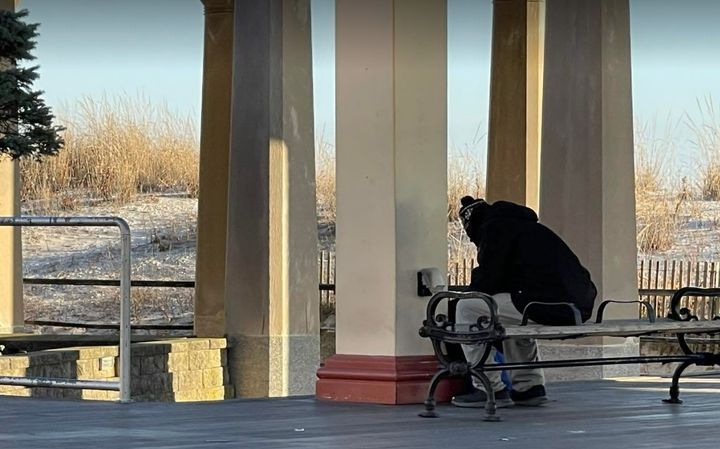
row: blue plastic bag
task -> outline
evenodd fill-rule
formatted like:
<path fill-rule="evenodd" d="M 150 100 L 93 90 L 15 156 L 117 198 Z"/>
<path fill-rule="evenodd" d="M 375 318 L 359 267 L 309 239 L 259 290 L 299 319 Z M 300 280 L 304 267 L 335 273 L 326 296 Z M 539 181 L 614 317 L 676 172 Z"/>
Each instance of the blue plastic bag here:
<path fill-rule="evenodd" d="M 508 371 L 503 370 L 501 373 L 501 380 L 506 386 L 508 390 L 512 390 L 512 385 Z M 494 361 L 499 364 L 504 363 L 504 354 L 498 351 L 495 351 Z"/>

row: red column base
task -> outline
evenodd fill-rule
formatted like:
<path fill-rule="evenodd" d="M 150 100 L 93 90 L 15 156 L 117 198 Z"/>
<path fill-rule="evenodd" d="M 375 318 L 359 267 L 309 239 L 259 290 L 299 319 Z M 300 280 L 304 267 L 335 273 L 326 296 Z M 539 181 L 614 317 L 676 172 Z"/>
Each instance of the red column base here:
<path fill-rule="evenodd" d="M 435 356 L 374 356 L 338 354 L 330 357 L 317 371 L 316 398 L 320 400 L 347 402 L 390 404 L 410 404 L 423 403 L 426 398 L 429 382 L 439 366 Z M 464 379 L 444 379 L 437 388 L 435 397 L 438 402 L 447 401 L 455 394 L 463 391 L 465 384 Z"/>

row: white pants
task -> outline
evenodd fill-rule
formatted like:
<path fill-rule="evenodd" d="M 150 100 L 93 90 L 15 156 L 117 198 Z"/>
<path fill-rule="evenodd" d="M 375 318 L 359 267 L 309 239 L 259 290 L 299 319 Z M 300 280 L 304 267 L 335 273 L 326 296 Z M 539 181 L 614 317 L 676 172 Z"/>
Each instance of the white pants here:
<path fill-rule="evenodd" d="M 537 345 L 535 339 L 507 339 L 502 342 L 505 363 L 539 361 Z M 487 305 L 482 299 L 475 298 L 458 301 L 456 312 L 456 322 L 461 325 L 467 325 L 476 323 L 478 318 L 489 313 Z M 521 392 L 526 391 L 535 385 L 544 385 L 544 375 L 542 369 L 521 369 L 509 371 L 513 390 Z M 510 293 L 500 293 L 492 296 L 498 306 L 498 321 L 507 324 L 521 324 L 522 314 L 518 312 L 512 303 Z M 485 350 L 485 344 L 461 346 L 468 362 L 473 363 L 479 362 Z M 502 382 L 500 371 L 485 371 L 496 393 L 506 387 Z M 473 378 L 474 386 L 484 391 L 483 385 Z M 496 352 L 493 347 L 487 361 L 492 361 Z"/>

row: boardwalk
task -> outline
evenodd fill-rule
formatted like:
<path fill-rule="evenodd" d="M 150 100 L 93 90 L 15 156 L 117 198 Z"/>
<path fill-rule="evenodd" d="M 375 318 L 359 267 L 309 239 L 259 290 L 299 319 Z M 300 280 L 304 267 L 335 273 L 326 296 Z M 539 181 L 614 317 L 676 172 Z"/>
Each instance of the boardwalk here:
<path fill-rule="evenodd" d="M 501 409 L 504 422 L 488 423 L 480 421 L 481 411 L 440 406 L 441 418 L 432 420 L 416 418 L 417 406 L 382 406 L 321 403 L 309 398 L 265 400 L 241 400 L 218 403 L 175 404 L 155 403 L 116 404 L 1 397 L 0 402 L 0 448 L 46 449 L 109 448 L 445 448 L 453 447 L 552 448 L 606 449 L 614 447 L 647 448 L 655 449 L 688 446 L 697 449 L 718 447 L 716 430 L 720 427 L 720 379 L 694 377 L 686 382 L 683 397 L 686 401 L 682 406 L 663 405 L 658 401 L 666 395 L 667 379 L 562 383 L 550 386 L 553 402 L 541 409 Z"/>

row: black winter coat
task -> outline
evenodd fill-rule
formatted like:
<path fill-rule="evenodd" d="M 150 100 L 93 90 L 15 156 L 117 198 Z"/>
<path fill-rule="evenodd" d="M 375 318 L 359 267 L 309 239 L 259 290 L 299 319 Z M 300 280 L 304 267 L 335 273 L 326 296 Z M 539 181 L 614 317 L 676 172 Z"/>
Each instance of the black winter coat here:
<path fill-rule="evenodd" d="M 572 302 L 580 310 L 583 322 L 591 317 L 597 291 L 589 273 L 568 246 L 551 230 L 538 222 L 538 216 L 529 208 L 505 201 L 498 201 L 473 214 L 468 232 L 471 239 L 478 247 L 478 266 L 472 272 L 470 289 L 490 294 L 509 292 L 516 310 L 522 312 L 527 304 L 534 301 L 549 302 Z M 539 324 L 560 325 L 572 324 L 572 314 L 566 309 L 558 307 L 532 307 L 528 313 L 531 320 Z"/>

